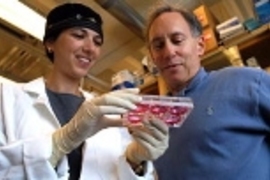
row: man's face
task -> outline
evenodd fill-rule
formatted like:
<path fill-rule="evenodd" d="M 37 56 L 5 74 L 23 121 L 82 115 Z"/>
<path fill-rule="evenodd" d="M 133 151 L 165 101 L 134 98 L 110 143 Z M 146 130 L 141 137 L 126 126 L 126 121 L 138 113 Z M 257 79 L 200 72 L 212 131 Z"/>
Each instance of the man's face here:
<path fill-rule="evenodd" d="M 192 35 L 189 25 L 187 23 L 180 13 L 176 12 L 166 12 L 161 15 L 154 20 L 149 30 L 148 39 L 150 54 L 152 58 L 154 63 L 157 67 L 168 85 L 172 89 L 180 89 L 184 87 L 196 74 L 201 67 L 200 58 L 204 52 L 204 44 L 202 36 L 196 37 Z"/>

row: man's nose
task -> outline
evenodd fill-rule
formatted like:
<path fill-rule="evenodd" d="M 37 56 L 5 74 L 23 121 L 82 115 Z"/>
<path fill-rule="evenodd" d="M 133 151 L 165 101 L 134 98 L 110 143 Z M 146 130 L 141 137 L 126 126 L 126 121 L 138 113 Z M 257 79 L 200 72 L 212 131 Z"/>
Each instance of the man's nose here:
<path fill-rule="evenodd" d="M 165 44 L 164 51 L 164 55 L 166 58 L 170 58 L 174 56 L 176 54 L 175 47 L 176 49 L 175 45 L 174 45 L 170 42 L 167 41 Z"/>

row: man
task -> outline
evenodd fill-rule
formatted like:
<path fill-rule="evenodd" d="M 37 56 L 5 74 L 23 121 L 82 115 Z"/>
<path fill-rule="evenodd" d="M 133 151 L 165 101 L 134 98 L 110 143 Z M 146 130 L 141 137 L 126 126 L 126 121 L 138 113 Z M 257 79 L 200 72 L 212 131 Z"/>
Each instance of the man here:
<path fill-rule="evenodd" d="M 249 68 L 226 68 L 208 73 L 201 65 L 201 57 L 203 56 L 205 46 L 200 23 L 193 14 L 184 10 L 166 5 L 157 9 L 150 17 L 146 33 L 146 39 L 150 54 L 161 75 L 164 79 L 172 96 L 184 96 L 191 97 L 194 102 L 194 109 L 181 128 L 174 128 L 170 130 L 169 149 L 154 163 L 160 180 L 165 180 L 256 180 L 270 180 L 270 138 L 269 134 L 270 130 L 270 76 L 265 72 L 261 70 Z"/>

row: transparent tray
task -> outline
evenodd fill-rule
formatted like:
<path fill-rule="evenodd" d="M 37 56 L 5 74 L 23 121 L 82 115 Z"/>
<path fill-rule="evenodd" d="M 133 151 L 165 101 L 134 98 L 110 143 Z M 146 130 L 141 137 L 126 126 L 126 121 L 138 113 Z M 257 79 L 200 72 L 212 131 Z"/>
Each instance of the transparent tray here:
<path fill-rule="evenodd" d="M 139 105 L 138 103 L 138 108 L 123 115 L 125 125 L 141 125 L 142 120 L 144 119 L 148 119 L 152 117 L 156 118 L 154 119 L 159 119 L 163 121 L 170 127 L 180 127 L 186 119 L 188 115 L 189 115 L 193 108 L 193 103 L 191 99 L 192 98 L 184 97 L 172 97 L 164 96 L 146 95 L 142 95 L 142 101 Z"/>

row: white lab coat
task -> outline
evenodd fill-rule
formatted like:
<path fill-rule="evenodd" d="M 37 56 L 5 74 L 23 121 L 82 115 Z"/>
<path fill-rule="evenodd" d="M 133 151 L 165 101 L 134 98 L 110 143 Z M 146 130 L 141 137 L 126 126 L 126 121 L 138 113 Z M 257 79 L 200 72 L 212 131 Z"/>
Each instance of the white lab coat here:
<path fill-rule="evenodd" d="M 48 160 L 51 154 L 52 148 L 51 134 L 56 129 L 60 127 L 59 123 L 50 106 L 46 92 L 43 77 L 25 84 L 15 84 L 17 85 L 5 84 L 1 84 L 0 103 L 0 179 L 22 179 L 41 180 L 68 179 L 68 167 L 66 157 L 62 158 L 56 171 L 51 165 Z M 144 177 L 139 177 L 135 175 L 126 161 L 124 156 L 125 148 L 132 139 L 125 128 L 109 128 L 101 131 L 92 137 L 87 139 L 83 151 L 83 162 L 81 176 L 81 180 L 146 180 L 154 179 L 153 175 L 153 165 L 149 162 L 147 165 L 147 172 Z M 83 92 L 85 97 L 89 98 L 89 93 Z"/>

